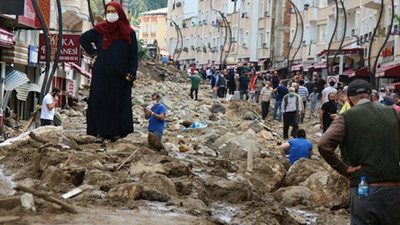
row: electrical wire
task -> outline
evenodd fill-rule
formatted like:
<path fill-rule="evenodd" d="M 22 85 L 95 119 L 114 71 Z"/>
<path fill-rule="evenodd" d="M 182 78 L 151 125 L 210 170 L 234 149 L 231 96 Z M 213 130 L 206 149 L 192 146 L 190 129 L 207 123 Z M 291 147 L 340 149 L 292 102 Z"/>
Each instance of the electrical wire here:
<path fill-rule="evenodd" d="M 58 66 L 59 59 L 61 52 L 62 44 L 63 32 L 62 7 L 61 2 L 60 0 L 56 0 L 57 4 L 58 14 L 59 20 L 58 18 L 59 24 L 59 33 L 58 38 L 57 49 L 55 57 L 53 64 L 52 70 L 49 77 L 47 81 L 46 90 L 45 88 L 45 93 L 48 93 L 50 88 L 51 81 L 52 81 Z"/>
<path fill-rule="evenodd" d="M 388 31 L 385 40 L 378 53 L 374 63 L 373 72 L 372 74 L 374 79 L 373 78 L 373 82 L 372 84 L 372 79 L 371 81 L 373 90 L 374 89 L 376 89 L 376 83 L 375 78 L 376 68 L 378 63 L 379 57 L 385 46 L 391 34 L 391 30 L 393 26 L 394 20 L 394 0 L 391 0 L 391 14 L 392 18 L 391 19 L 391 23 L 389 27 L 388 26 Z M 383 2 L 382 3 L 383 5 Z M 382 14 L 382 11 L 381 12 Z"/>
<path fill-rule="evenodd" d="M 295 12 L 296 18 L 296 27 L 294 36 L 289 46 L 287 58 L 287 65 L 288 75 L 291 76 L 291 72 L 290 57 L 290 53 L 293 46 L 295 40 L 296 40 L 298 29 L 298 17 L 297 10 L 294 8 L 296 7 L 294 3 L 290 0 L 289 0 L 292 5 L 293 8 Z"/>
<path fill-rule="evenodd" d="M 330 50 L 334 37 L 335 36 L 338 25 L 339 13 L 339 8 L 337 0 L 335 0 L 336 10 L 336 18 L 335 27 L 329 43 L 327 51 L 327 59 L 326 63 L 328 75 L 329 76 L 331 75 L 329 67 L 329 60 Z M 333 66 L 334 61 L 332 64 L 332 68 Z"/>
<path fill-rule="evenodd" d="M 375 69 L 373 68 L 371 68 L 371 55 L 373 43 L 376 35 L 376 31 L 377 31 L 381 22 L 383 13 L 384 5 L 384 0 L 381 0 L 381 4 L 380 11 L 377 23 L 375 28 L 374 28 L 372 36 L 370 40 L 368 54 L 368 69 L 370 81 L 374 89 L 376 87 L 375 74 Z M 379 53 L 377 56 L 378 59 L 379 55 Z"/>
<path fill-rule="evenodd" d="M 293 64 L 295 57 L 299 51 L 301 47 L 303 41 L 304 33 L 304 24 L 303 19 L 299 10 L 297 6 L 295 4 L 294 6 L 296 11 L 298 15 L 300 20 L 301 27 L 302 33 L 301 31 L 301 36 L 300 40 L 299 45 L 294 55 L 293 54 L 292 63 Z M 290 69 L 291 71 L 291 66 Z"/>
<path fill-rule="evenodd" d="M 92 13 L 91 4 L 91 0 L 87 0 L 88 4 L 89 16 L 90 21 L 93 27 L 95 26 L 94 19 Z"/>
<path fill-rule="evenodd" d="M 344 41 L 346 36 L 347 28 L 347 13 L 344 2 L 343 0 L 340 0 L 342 8 L 343 8 L 344 20 L 344 29 L 342 39 L 338 49 L 337 50 L 335 54 L 333 59 L 333 63 L 331 69 L 331 74 L 334 74 L 333 67 L 334 62 L 335 62 L 339 52 L 340 52 L 343 46 Z"/>
<path fill-rule="evenodd" d="M 46 25 L 45 21 L 41 12 L 38 6 L 37 0 L 32 0 L 32 5 L 39 20 L 44 36 L 46 48 L 46 61 L 45 74 L 43 82 L 41 87 L 41 91 L 40 96 L 38 100 L 38 104 L 41 104 L 45 93 L 46 83 L 49 75 L 50 65 L 50 45 L 48 29 Z"/>

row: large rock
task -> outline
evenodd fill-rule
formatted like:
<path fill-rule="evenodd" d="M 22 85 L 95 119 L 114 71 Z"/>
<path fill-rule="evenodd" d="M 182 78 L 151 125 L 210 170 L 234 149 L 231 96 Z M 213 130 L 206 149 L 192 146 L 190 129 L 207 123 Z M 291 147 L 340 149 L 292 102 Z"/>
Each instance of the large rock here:
<path fill-rule="evenodd" d="M 232 203 L 236 203 L 245 202 L 251 200 L 252 196 L 252 190 L 251 185 L 247 182 L 243 180 L 235 179 L 237 180 L 230 180 L 215 176 L 206 175 L 201 177 L 204 179 L 207 190 L 210 194 L 212 199 L 220 201 L 226 201 Z"/>
<path fill-rule="evenodd" d="M 133 163 L 130 167 L 130 175 L 134 177 L 141 177 L 146 173 L 154 173 L 165 174 L 166 176 L 167 172 L 162 168 L 164 167 L 160 164 L 146 164 L 142 161 L 140 161 Z"/>
<path fill-rule="evenodd" d="M 252 129 L 257 133 L 258 133 L 264 130 L 264 128 L 262 124 L 257 120 L 255 120 L 250 124 L 250 128 Z"/>
<path fill-rule="evenodd" d="M 253 151 L 253 156 L 258 157 L 260 153 L 257 141 L 256 133 L 251 129 L 242 134 L 238 134 L 228 133 L 224 135 L 213 144 L 212 147 L 217 150 L 220 155 L 224 158 L 233 159 L 242 159 L 247 157 L 247 151 Z"/>
<path fill-rule="evenodd" d="M 135 200 L 139 199 L 140 196 L 143 189 L 144 188 L 140 185 L 135 183 L 127 183 L 123 184 L 117 185 L 115 187 L 111 188 L 107 195 L 108 198 L 113 200 L 114 201 L 119 201 L 121 202 L 129 200 Z"/>
<path fill-rule="evenodd" d="M 221 113 L 225 114 L 226 113 L 226 109 L 223 105 L 218 102 L 214 102 L 214 103 L 211 108 L 211 112 L 214 113 Z"/>
<path fill-rule="evenodd" d="M 273 134 L 270 132 L 266 130 L 264 130 L 260 131 L 258 134 L 257 132 L 257 136 L 260 140 L 265 141 L 270 141 L 274 139 Z"/>
<path fill-rule="evenodd" d="M 323 206 L 330 209 L 335 208 L 342 208 L 347 206 L 349 202 L 350 188 L 344 177 L 339 174 L 335 172 L 318 172 L 313 174 L 305 181 L 299 185 L 309 188 L 312 192 L 309 207 L 318 207 Z"/>
<path fill-rule="evenodd" d="M 50 144 L 56 144 L 62 142 L 62 135 L 63 127 L 59 126 L 42 126 L 32 131 L 32 132 L 35 136 L 46 140 Z M 30 132 L 28 131 L 16 137 L 8 139 L 2 143 L 0 145 L 0 150 L 9 150 L 18 149 L 19 147 L 27 145 L 36 143 L 36 147 L 37 147 L 43 144 L 42 143 L 34 141 L 33 140 L 29 135 Z"/>
<path fill-rule="evenodd" d="M 175 104 L 175 103 L 168 99 L 169 98 L 163 97 L 161 101 L 163 104 L 167 109 L 168 110 L 172 110 Z M 168 112 L 167 113 L 168 115 Z"/>
<path fill-rule="evenodd" d="M 288 171 L 284 180 L 283 185 L 284 186 L 295 186 L 306 180 L 310 175 L 314 174 L 314 173 L 327 171 L 327 169 L 323 163 L 321 161 L 305 159 L 306 158 L 301 158 L 292 165 Z"/>
<path fill-rule="evenodd" d="M 155 201 L 160 201 L 165 202 L 172 198 L 176 196 L 177 194 L 176 188 L 174 184 L 169 178 L 164 175 L 153 173 L 146 173 L 140 181 L 140 183 L 143 187 L 141 198 L 146 200 Z"/>
<path fill-rule="evenodd" d="M 132 105 L 143 105 L 145 102 L 142 97 L 138 96 L 140 97 L 136 97 L 132 99 Z"/>
<path fill-rule="evenodd" d="M 209 130 L 206 134 L 199 137 L 198 138 L 198 143 L 200 143 L 208 147 L 212 148 L 212 146 L 216 140 L 217 140 L 221 137 L 220 136 L 215 130 Z M 231 134 L 233 135 L 232 132 Z"/>
<path fill-rule="evenodd" d="M 256 158 L 253 162 L 253 170 L 251 175 L 247 176 L 248 180 L 252 183 L 252 187 L 256 190 L 262 193 L 267 193 L 275 191 L 281 183 L 285 175 L 286 170 L 283 164 L 277 160 L 269 158 Z M 244 174 L 246 170 L 247 163 L 245 161 L 240 167 L 238 172 Z"/>
<path fill-rule="evenodd" d="M 256 120 L 257 118 L 257 116 L 254 112 L 248 111 L 244 114 L 243 119 L 246 120 Z"/>
<path fill-rule="evenodd" d="M 285 206 L 290 206 L 305 205 L 305 206 L 309 205 L 312 192 L 309 188 L 301 186 L 290 186 L 292 187 L 281 188 L 277 190 L 274 194 L 275 199 L 279 202 L 280 202 Z"/>

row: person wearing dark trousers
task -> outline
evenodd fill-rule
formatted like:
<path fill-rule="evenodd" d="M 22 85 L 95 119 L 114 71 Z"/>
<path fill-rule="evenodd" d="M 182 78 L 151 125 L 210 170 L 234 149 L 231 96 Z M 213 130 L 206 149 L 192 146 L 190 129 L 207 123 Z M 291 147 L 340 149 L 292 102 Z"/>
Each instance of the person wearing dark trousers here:
<path fill-rule="evenodd" d="M 217 90 L 217 94 L 219 98 L 224 98 L 226 94 L 227 84 L 227 82 L 224 74 L 223 73 L 219 75 L 219 77 L 218 81 L 216 85 L 218 89 Z"/>
<path fill-rule="evenodd" d="M 191 77 L 191 86 L 190 95 L 191 99 L 199 100 L 198 99 L 198 93 L 200 81 L 201 79 L 196 70 L 193 75 Z M 193 91 L 195 94 L 195 99 L 193 96 Z"/>
<path fill-rule="evenodd" d="M 235 74 L 233 69 L 230 69 L 228 73 L 227 73 L 228 75 L 226 76 L 228 89 L 228 93 L 231 95 L 233 95 L 235 90 L 236 90 Z"/>
<path fill-rule="evenodd" d="M 272 98 L 272 92 L 273 90 L 271 86 L 271 82 L 269 81 L 267 81 L 265 85 L 261 90 L 259 98 L 259 102 L 261 103 L 262 113 L 262 119 L 264 120 L 266 119 L 269 112 L 270 102 L 270 101 Z"/>
<path fill-rule="evenodd" d="M 295 90 L 293 87 L 289 88 L 289 94 L 285 95 L 283 98 L 281 108 L 283 113 L 284 121 L 283 133 L 285 141 L 287 138 L 288 140 L 288 135 L 289 127 L 292 126 L 291 136 L 295 138 L 295 134 L 298 129 L 298 119 L 300 115 L 301 117 L 302 107 L 302 101 L 300 96 L 296 94 L 295 95 Z"/>

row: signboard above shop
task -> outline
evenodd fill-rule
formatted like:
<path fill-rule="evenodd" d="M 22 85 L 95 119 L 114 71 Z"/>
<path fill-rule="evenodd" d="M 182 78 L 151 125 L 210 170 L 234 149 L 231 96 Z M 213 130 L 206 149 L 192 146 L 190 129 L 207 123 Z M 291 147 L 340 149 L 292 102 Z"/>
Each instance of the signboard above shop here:
<path fill-rule="evenodd" d="M 0 0 L 0 14 L 4 14 L 19 15 L 24 15 L 25 4 L 25 0 Z"/>
<path fill-rule="evenodd" d="M 21 25 L 22 24 L 32 27 L 35 27 L 36 14 L 32 3 L 32 0 L 26 0 L 24 8 L 24 14 L 20 16 L 18 16 L 18 21 Z"/>
<path fill-rule="evenodd" d="M 80 52 L 80 48 L 79 39 L 80 35 L 76 35 L 66 34 L 67 35 L 63 35 L 61 52 L 59 60 L 59 62 L 72 62 L 77 63 L 79 62 Z M 40 34 L 39 39 L 39 61 L 43 62 L 46 61 L 46 46 L 44 36 L 43 34 Z M 51 51 L 53 56 L 55 55 L 57 44 L 57 40 L 58 35 L 51 35 L 50 40 L 50 45 L 53 51 Z"/>

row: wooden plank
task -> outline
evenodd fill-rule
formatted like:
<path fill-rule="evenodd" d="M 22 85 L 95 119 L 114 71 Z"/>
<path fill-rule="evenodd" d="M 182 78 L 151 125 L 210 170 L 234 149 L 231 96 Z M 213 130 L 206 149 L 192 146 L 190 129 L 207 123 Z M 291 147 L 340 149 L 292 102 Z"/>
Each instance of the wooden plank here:
<path fill-rule="evenodd" d="M 1 218 L 0 216 L 0 221 L 1 225 L 3 223 L 7 223 L 16 221 L 21 220 L 21 217 L 15 216 L 2 216 Z"/>
<path fill-rule="evenodd" d="M 44 193 L 40 192 L 30 188 L 18 185 L 18 186 L 14 188 L 15 190 L 20 191 L 26 192 L 30 193 L 47 201 L 50 202 L 54 203 L 60 206 L 65 210 L 68 212 L 75 214 L 78 214 L 78 211 L 76 210 L 71 206 L 62 201 L 61 200 Z"/>

